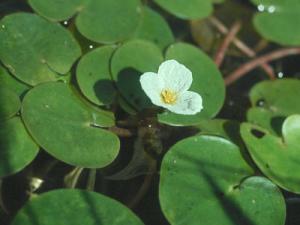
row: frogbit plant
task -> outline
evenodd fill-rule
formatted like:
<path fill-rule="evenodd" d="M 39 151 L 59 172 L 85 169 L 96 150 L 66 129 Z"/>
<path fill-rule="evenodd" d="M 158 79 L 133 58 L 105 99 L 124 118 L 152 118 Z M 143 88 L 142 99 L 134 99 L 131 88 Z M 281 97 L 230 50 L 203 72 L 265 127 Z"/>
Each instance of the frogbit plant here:
<path fill-rule="evenodd" d="M 299 58 L 280 59 L 283 57 L 300 54 L 300 0 L 152 0 L 8 0 L 0 2 L 0 225 L 255 225 L 298 225 L 300 220 L 300 101 Z"/>
<path fill-rule="evenodd" d="M 188 91 L 192 83 L 192 72 L 187 68 L 183 65 L 179 63 L 175 60 L 167 60 L 160 65 L 157 74 L 152 72 L 147 72 L 140 76 L 140 81 L 142 88 L 150 99 L 153 104 L 159 106 L 163 107 L 174 113 L 188 115 L 192 115 L 200 112 L 203 108 L 202 103 L 202 97 L 197 93 L 192 91 Z"/>

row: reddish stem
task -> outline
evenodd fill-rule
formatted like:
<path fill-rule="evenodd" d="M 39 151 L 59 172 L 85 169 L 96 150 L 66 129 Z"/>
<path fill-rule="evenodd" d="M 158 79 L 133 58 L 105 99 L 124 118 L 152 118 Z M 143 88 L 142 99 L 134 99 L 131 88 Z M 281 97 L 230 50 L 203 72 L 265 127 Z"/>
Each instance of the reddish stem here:
<path fill-rule="evenodd" d="M 238 79 L 246 74 L 250 71 L 257 67 L 274 60 L 287 56 L 300 54 L 300 48 L 285 48 L 283 49 L 277 50 L 267 54 L 259 57 L 249 62 L 244 64 L 237 69 L 225 78 L 225 81 L 226 85 L 230 85 Z"/>
<path fill-rule="evenodd" d="M 235 36 L 232 41 L 243 53 L 249 57 L 253 58 L 256 56 L 256 52 L 254 51 L 250 48 L 243 42 L 237 38 Z M 210 17 L 209 19 L 212 25 L 213 25 L 217 28 L 219 32 L 225 35 L 227 35 L 229 31 L 228 30 L 226 26 L 220 21 L 216 18 L 214 17 Z M 269 79 L 275 79 L 273 68 L 267 64 L 262 64 L 261 66 L 269 77 L 271 78 Z"/>
<path fill-rule="evenodd" d="M 227 50 L 230 45 L 234 39 L 236 35 L 239 31 L 241 27 L 241 23 L 242 22 L 238 21 L 236 22 L 235 22 L 233 26 L 232 26 L 224 40 L 216 54 L 215 58 L 215 62 L 218 67 L 220 67 L 223 61 Z"/>
<path fill-rule="evenodd" d="M 132 130 L 124 128 L 116 127 L 117 126 L 108 128 L 108 130 L 112 132 L 121 137 L 131 137 L 135 135 L 135 134 Z"/>

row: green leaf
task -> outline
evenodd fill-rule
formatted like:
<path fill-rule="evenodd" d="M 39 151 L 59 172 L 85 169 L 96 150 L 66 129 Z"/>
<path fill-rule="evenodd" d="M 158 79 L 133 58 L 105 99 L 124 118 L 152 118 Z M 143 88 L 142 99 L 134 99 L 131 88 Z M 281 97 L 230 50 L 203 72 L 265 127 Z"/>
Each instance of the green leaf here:
<path fill-rule="evenodd" d="M 147 107 L 152 106 L 151 102 L 142 89 L 139 81 L 140 75 L 145 72 L 151 72 L 149 71 L 157 72 L 159 66 L 163 60 L 163 57 L 161 51 L 157 46 L 150 42 L 142 40 L 132 40 L 127 42 L 117 49 L 112 58 L 111 65 L 111 69 L 113 78 L 116 82 L 117 87 L 121 94 L 129 104 L 135 108 L 140 110 Z"/>
<path fill-rule="evenodd" d="M 286 116 L 278 114 L 278 115 L 275 114 L 271 111 L 262 107 L 251 107 L 247 112 L 247 121 L 260 126 L 268 130 L 272 134 L 280 136 L 281 134 L 281 127 L 283 122 L 286 117 Z"/>
<path fill-rule="evenodd" d="M 300 193 L 299 181 L 300 177 L 300 149 L 299 145 L 300 135 L 300 115 L 292 115 L 285 120 L 282 127 L 282 137 L 278 137 L 272 134 L 267 130 L 249 123 L 243 123 L 241 127 L 241 135 L 249 151 L 252 158 L 263 173 L 279 186 L 291 192 Z"/>
<path fill-rule="evenodd" d="M 188 2 L 185 0 L 154 0 L 157 4 L 170 13 L 181 19 L 199 19 L 204 18 L 210 15 L 213 9 L 212 4 L 212 0 L 189 0 Z"/>
<path fill-rule="evenodd" d="M 21 104 L 20 100 L 17 94 L 11 90 L 3 86 L 0 86 L 0 105 L 1 103 L 0 112 L 0 121 L 3 120 L 7 119 L 13 116 L 19 111 Z"/>
<path fill-rule="evenodd" d="M 0 22 L 0 58 L 3 63 L 10 71 L 14 75 L 19 79 L 28 84 L 33 85 L 43 82 L 57 80 L 59 74 L 65 74 L 68 72 L 75 61 L 81 54 L 80 47 L 69 31 L 68 31 L 58 24 L 51 23 L 36 15 L 28 13 L 16 13 L 4 17 Z"/>
<path fill-rule="evenodd" d="M 143 225 L 142 221 L 131 211 L 120 203 L 115 200 L 98 193 L 79 190 L 62 190 L 62 189 L 45 193 L 29 201 L 25 205 L 17 214 L 12 223 L 12 225 L 66 225 L 68 224 L 77 225 Z"/>
<path fill-rule="evenodd" d="M 28 134 L 20 118 L 15 116 L 14 118 L 4 121 L 0 122 L 0 177 L 7 176 L 17 172 L 21 170 L 26 166 L 34 159 L 38 152 L 39 148 L 34 142 Z"/>
<path fill-rule="evenodd" d="M 105 127 L 103 128 L 109 127 L 111 127 L 115 126 L 115 117 L 113 112 L 105 110 L 96 105 L 91 103 L 84 98 L 76 87 L 71 84 L 70 83 L 74 96 L 75 94 L 77 98 L 81 100 L 82 105 L 91 115 L 93 119 L 94 124 L 99 127 Z"/>
<path fill-rule="evenodd" d="M 67 85 L 60 83 L 50 82 L 38 86 L 29 91 L 26 95 L 23 101 L 22 112 L 22 117 L 28 130 L 37 143 L 50 154 L 60 160 L 75 166 L 91 168 L 98 168 L 103 167 L 111 163 L 116 157 L 119 151 L 119 141 L 117 136 L 112 133 L 98 127 L 104 126 L 98 121 L 101 121 L 101 112 L 92 113 L 93 109 L 88 109 L 75 95 Z M 105 120 L 106 114 L 102 114 L 102 118 Z"/>
<path fill-rule="evenodd" d="M 140 24 L 137 29 L 134 36 L 135 38 L 148 40 L 153 42 L 159 46 L 162 50 L 164 49 L 175 41 L 172 31 L 169 26 L 166 20 L 158 13 L 150 8 L 146 7 L 145 7 L 143 11 L 142 19 Z"/>
<path fill-rule="evenodd" d="M 243 144 L 242 140 L 240 136 L 240 123 L 236 121 L 232 120 L 220 119 L 213 119 L 211 120 L 203 120 L 196 125 L 196 127 L 200 129 L 199 135 L 200 134 L 207 134 L 219 136 L 227 139 L 239 146 L 242 146 Z"/>
<path fill-rule="evenodd" d="M 115 46 L 104 46 L 106 47 L 101 47 L 94 50 L 85 55 L 80 61 L 78 65 L 76 73 L 78 84 L 83 94 L 92 102 L 98 105 L 106 105 L 112 103 L 116 94 L 115 88 L 110 74 L 110 61 L 112 54 L 115 50 Z"/>
<path fill-rule="evenodd" d="M 180 63 L 184 65 L 192 71 L 193 75 L 193 82 L 190 90 L 194 91 L 198 93 L 202 96 L 203 100 L 203 110 L 199 113 L 195 115 L 180 115 L 169 112 L 161 113 L 158 118 L 160 122 L 165 123 L 171 125 L 179 126 L 183 126 L 194 125 L 198 123 L 203 119 L 207 119 L 211 118 L 217 114 L 221 108 L 223 104 L 225 97 L 225 87 L 223 79 L 221 74 L 212 60 L 204 53 L 199 49 L 191 45 L 184 43 L 177 43 L 170 46 L 166 53 L 166 59 L 175 59 Z"/>
<path fill-rule="evenodd" d="M 239 224 L 248 225 L 283 225 L 285 221 L 285 201 L 277 186 L 265 178 L 253 176 L 254 172 L 244 160 L 238 147 L 229 141 L 220 137 L 208 136 L 195 136 L 183 140 L 174 145 L 163 158 L 160 174 L 159 194 L 160 204 L 165 216 L 172 225 L 186 224 L 193 225 L 203 224 L 212 225 L 218 224 L 227 225 L 235 225 Z"/>
<path fill-rule="evenodd" d="M 258 106 L 262 107 L 279 114 L 288 115 L 299 112 L 300 114 L 300 107 L 298 99 L 294 97 L 300 95 L 300 80 L 296 79 L 291 79 L 285 78 L 287 79 L 279 79 L 272 81 L 264 81 L 259 83 L 252 88 L 250 94 L 250 100 L 253 106 Z"/>
<path fill-rule="evenodd" d="M 285 45 L 300 45 L 300 30 L 298 29 L 300 21 L 300 16 L 299 12 L 300 8 L 300 2 L 297 0 L 251 0 L 258 8 L 260 12 L 256 14 L 253 21 L 256 29 L 263 37 L 269 40 Z"/>
<path fill-rule="evenodd" d="M 281 128 L 283 120 L 288 116 L 294 114 L 300 114 L 300 107 L 298 99 L 294 97 L 300 95 L 300 80 L 294 79 L 280 79 L 273 81 L 264 81 L 259 83 L 252 88 L 250 92 L 250 100 L 253 107 L 248 110 L 247 114 L 247 118 L 249 122 L 254 123 L 267 129 L 274 134 L 280 135 Z"/>
<path fill-rule="evenodd" d="M 29 3 L 34 10 L 43 16 L 54 21 L 62 21 L 68 19 L 77 13 L 78 14 L 75 22 L 78 29 L 85 37 L 93 41 L 101 43 L 112 43 L 129 38 L 133 34 L 139 23 L 142 12 L 141 8 L 142 8 L 140 0 L 124 0 L 120 1 L 112 0 L 67 0 L 61 1 L 57 0 L 53 1 L 35 0 L 30 0 Z"/>
<path fill-rule="evenodd" d="M 70 19 L 72 16 L 81 11 L 85 8 L 88 2 L 87 0 L 63 0 L 65 1 L 57 0 L 46 1 L 42 0 L 28 0 L 28 2 L 33 9 L 34 11 L 50 20 L 55 21 L 61 21 Z"/>
<path fill-rule="evenodd" d="M 0 67 L 0 84 L 1 88 L 2 86 L 10 89 L 15 92 L 18 96 L 22 97 L 25 93 L 30 87 L 24 83 L 21 82 L 14 77 L 6 71 L 6 69 L 1 66 Z"/>

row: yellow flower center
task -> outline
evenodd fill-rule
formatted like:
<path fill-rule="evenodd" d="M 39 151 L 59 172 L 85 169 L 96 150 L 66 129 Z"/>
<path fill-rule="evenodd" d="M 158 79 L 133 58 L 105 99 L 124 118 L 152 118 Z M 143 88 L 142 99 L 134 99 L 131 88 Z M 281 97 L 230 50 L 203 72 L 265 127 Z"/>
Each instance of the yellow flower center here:
<path fill-rule="evenodd" d="M 174 104 L 176 102 L 177 98 L 176 92 L 169 90 L 163 90 L 161 93 L 161 97 L 164 103 L 169 104 Z"/>

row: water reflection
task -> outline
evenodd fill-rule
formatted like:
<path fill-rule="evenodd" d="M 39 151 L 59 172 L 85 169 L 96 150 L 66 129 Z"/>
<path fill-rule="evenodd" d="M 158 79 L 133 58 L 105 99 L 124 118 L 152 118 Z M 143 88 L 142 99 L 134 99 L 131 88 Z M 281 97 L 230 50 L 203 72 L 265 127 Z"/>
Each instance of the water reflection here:
<path fill-rule="evenodd" d="M 258 11 L 262 12 L 267 11 L 269 13 L 274 13 L 276 11 L 276 7 L 273 5 L 268 6 L 268 7 L 262 4 L 259 4 L 257 7 Z"/>
<path fill-rule="evenodd" d="M 283 78 L 284 77 L 284 73 L 282 72 L 280 72 L 277 74 L 278 78 Z"/>

